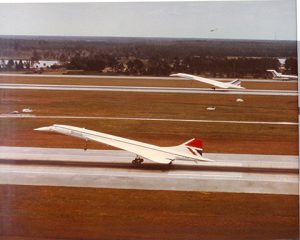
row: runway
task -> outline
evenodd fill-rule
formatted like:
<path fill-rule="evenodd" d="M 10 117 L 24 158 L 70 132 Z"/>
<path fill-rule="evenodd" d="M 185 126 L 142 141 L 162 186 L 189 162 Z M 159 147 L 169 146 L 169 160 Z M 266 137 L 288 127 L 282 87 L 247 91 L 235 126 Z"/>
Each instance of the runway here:
<path fill-rule="evenodd" d="M 20 84 L 0 83 L 0 89 L 9 89 L 38 90 L 73 91 L 106 91 L 129 92 L 136 92 L 167 93 L 183 93 L 206 94 L 226 94 L 249 95 L 265 95 L 288 96 L 297 96 L 299 92 L 292 90 L 253 90 L 245 89 L 239 90 L 233 89 L 229 90 L 225 89 L 219 89 L 213 90 L 209 88 L 197 88 L 163 87 L 146 87 L 124 86 L 105 86 L 83 85 L 67 85 L 33 84 Z"/>
<path fill-rule="evenodd" d="M 80 149 L 23 148 L 13 147 L 0 147 L 0 184 L 34 185 L 51 186 L 63 186 L 105 188 L 138 189 L 192 191 L 225 192 L 264 193 L 298 195 L 298 156 L 227 154 L 212 154 L 206 153 L 204 156 L 216 161 L 214 162 L 195 163 L 185 164 L 177 162 L 170 166 L 157 164 L 147 161 L 140 166 L 134 166 L 130 162 L 136 156 L 125 151 L 115 150 L 92 150 L 84 151 Z"/>
<path fill-rule="evenodd" d="M 241 121 L 221 120 L 199 119 L 176 119 L 154 118 L 141 118 L 133 117 L 135 118 L 121 117 L 112 117 L 90 116 L 60 116 L 44 115 L 44 116 L 29 114 L 0 114 L 0 118 L 7 118 L 5 119 L 14 118 L 16 119 L 21 118 L 48 119 L 83 119 L 110 120 L 122 120 L 143 121 L 152 121 L 173 122 L 187 122 L 208 123 L 216 123 L 237 124 L 251 124 L 272 125 L 298 125 L 298 123 L 296 122 L 277 122 L 255 121 Z"/>
<path fill-rule="evenodd" d="M 47 78 L 80 78 L 101 79 L 126 79 L 145 80 L 149 79 L 164 80 L 176 80 L 183 81 L 186 79 L 175 77 L 167 77 L 145 76 L 120 76 L 98 75 L 74 75 L 52 74 L 21 74 L 16 74 L 12 73 L 10 74 L 0 73 L 0 76 L 7 77 L 33 77 L 42 78 L 40 77 Z M 298 81 L 296 80 L 282 80 L 262 79 L 240 79 L 241 82 L 263 82 L 267 83 L 278 82 L 289 82 L 294 83 Z M 233 78 L 210 78 L 219 81 L 229 82 L 233 80 Z"/>

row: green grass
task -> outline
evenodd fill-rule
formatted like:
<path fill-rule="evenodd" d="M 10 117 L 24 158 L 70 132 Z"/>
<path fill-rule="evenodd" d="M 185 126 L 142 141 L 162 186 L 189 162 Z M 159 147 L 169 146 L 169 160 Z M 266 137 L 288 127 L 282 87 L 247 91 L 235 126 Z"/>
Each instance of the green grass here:
<path fill-rule="evenodd" d="M 174 94 L 152 93 L 112 92 L 52 91 L 30 90 L 0 90 L 1 102 L 0 109 L 0 113 L 6 113 L 28 107 L 34 109 L 36 115 L 58 115 L 81 116 L 125 117 L 191 119 L 228 120 L 259 121 L 287 121 L 296 122 L 298 118 L 297 109 L 297 97 L 287 96 L 250 96 L 228 95 Z M 215 106 L 216 111 L 207 111 L 206 107 Z M 238 97 L 245 99 L 243 103 L 235 102 Z"/>
<path fill-rule="evenodd" d="M 180 144 L 194 137 L 204 140 L 204 152 L 227 153 L 265 154 L 288 155 L 298 155 L 298 126 L 262 125 L 210 123 L 192 123 L 188 122 L 182 123 L 174 122 L 140 121 L 118 120 L 95 120 L 73 119 L 0 119 L 0 130 L 1 134 L 0 145 L 13 146 L 54 147 L 62 147 L 83 148 L 84 142 L 79 139 L 52 133 L 32 131 L 35 128 L 55 124 L 63 124 L 76 126 L 136 140 L 162 146 L 170 146 Z M 107 149 L 107 146 L 100 143 L 90 143 L 89 148 Z"/>
<path fill-rule="evenodd" d="M 0 235 L 31 237 L 36 238 L 40 237 L 62 239 L 140 239 L 144 240 L 153 239 L 171 239 L 175 240 L 200 239 L 297 239 L 299 230 L 298 223 L 298 196 L 254 194 L 192 192 L 132 190 L 57 187 L 21 186 L 0 186 L 0 204 L 6 208 L 0 209 Z"/>

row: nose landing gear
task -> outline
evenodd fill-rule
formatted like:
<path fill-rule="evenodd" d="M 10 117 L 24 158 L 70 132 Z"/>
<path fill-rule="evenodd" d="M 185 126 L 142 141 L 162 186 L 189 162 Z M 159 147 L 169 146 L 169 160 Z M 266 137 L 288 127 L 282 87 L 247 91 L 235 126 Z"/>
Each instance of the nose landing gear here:
<path fill-rule="evenodd" d="M 84 152 L 85 151 L 88 149 L 88 140 L 85 140 Z"/>

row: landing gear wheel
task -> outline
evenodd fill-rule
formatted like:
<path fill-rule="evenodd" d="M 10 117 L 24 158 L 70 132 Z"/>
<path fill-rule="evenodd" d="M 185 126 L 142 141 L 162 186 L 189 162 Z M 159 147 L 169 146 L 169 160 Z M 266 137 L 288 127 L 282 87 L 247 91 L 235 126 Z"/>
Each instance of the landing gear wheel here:
<path fill-rule="evenodd" d="M 132 161 L 132 164 L 137 165 L 141 164 L 140 163 L 139 161 L 135 159 L 135 160 Z"/>
<path fill-rule="evenodd" d="M 144 160 L 141 158 L 137 158 L 133 160 L 132 163 L 132 164 L 136 165 L 140 165 Z"/>

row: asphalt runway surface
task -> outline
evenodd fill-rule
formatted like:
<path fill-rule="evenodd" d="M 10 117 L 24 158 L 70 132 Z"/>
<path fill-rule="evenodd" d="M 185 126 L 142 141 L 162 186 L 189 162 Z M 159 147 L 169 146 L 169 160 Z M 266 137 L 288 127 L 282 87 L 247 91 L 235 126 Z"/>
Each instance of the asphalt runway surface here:
<path fill-rule="evenodd" d="M 5 184 L 55 186 L 89 187 L 104 188 L 131 189 L 166 190 L 189 191 L 228 192 L 284 194 L 293 195 L 298 194 L 298 161 L 297 156 L 286 156 L 233 154 L 205 154 L 204 156 L 216 161 L 208 163 L 199 162 L 198 164 L 192 162 L 188 164 L 177 162 L 170 166 L 157 164 L 146 160 L 140 167 L 130 164 L 135 155 L 124 151 L 112 150 L 91 150 L 85 151 L 81 149 L 22 148 L 13 147 L 0 147 L 0 184 Z"/>
<path fill-rule="evenodd" d="M 292 90 L 255 90 L 243 89 L 239 90 L 233 89 L 218 89 L 214 90 L 210 88 L 190 88 L 158 87 L 142 87 L 120 86 L 104 86 L 82 85 L 67 85 L 33 84 L 18 84 L 0 83 L 0 89 L 5 89 L 42 90 L 52 90 L 59 91 L 57 90 L 70 91 L 110 91 L 133 92 L 144 92 L 167 93 L 188 93 L 201 94 L 227 94 L 250 95 L 265 95 L 288 96 L 297 96 L 299 92 Z"/>
<path fill-rule="evenodd" d="M 82 78 L 103 79 L 133 79 L 137 80 L 139 79 L 143 80 L 147 79 L 166 80 L 186 80 L 186 79 L 175 77 L 165 77 L 143 76 L 120 76 L 98 75 L 74 75 L 52 74 L 13 74 L 15 73 L 8 74 L 4 73 L 0 73 L 0 76 L 13 77 L 36 77 L 41 78 L 39 77 L 50 78 Z M 294 83 L 298 81 L 296 80 L 283 80 L 263 79 L 240 79 L 241 82 L 270 82 L 268 83 L 277 82 L 289 82 Z M 229 82 L 237 78 L 209 78 L 219 81 Z"/>

